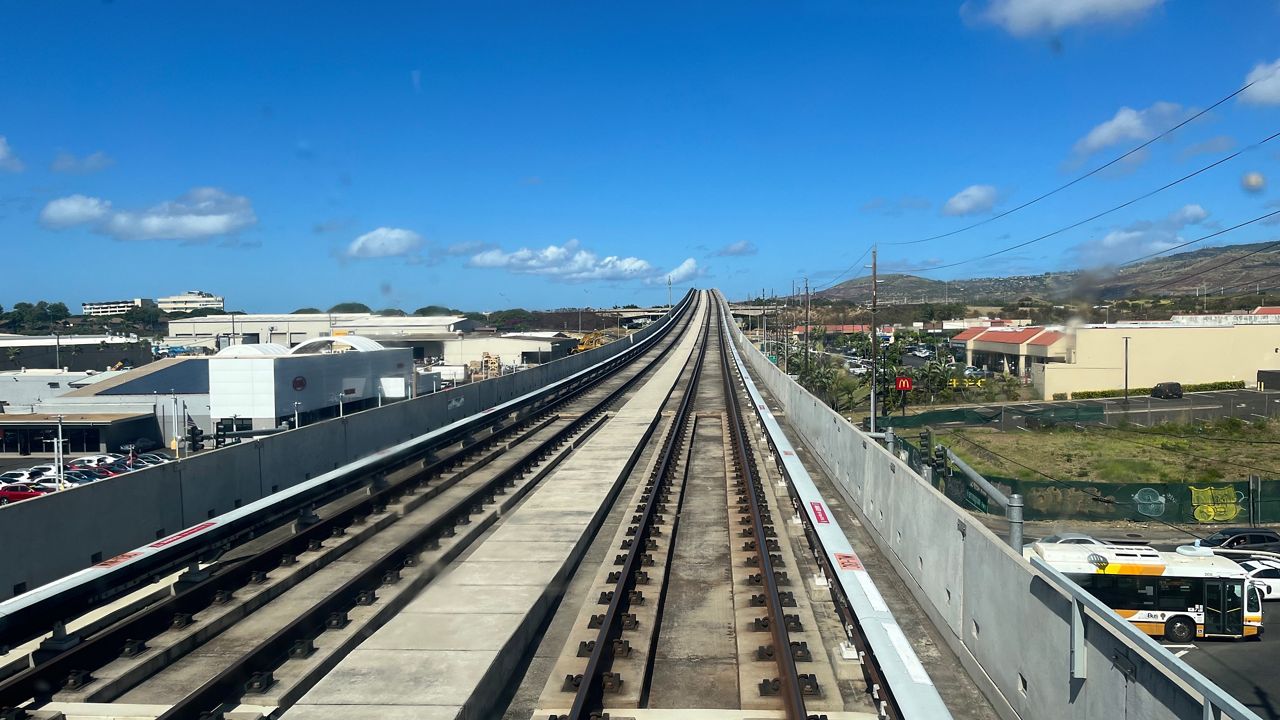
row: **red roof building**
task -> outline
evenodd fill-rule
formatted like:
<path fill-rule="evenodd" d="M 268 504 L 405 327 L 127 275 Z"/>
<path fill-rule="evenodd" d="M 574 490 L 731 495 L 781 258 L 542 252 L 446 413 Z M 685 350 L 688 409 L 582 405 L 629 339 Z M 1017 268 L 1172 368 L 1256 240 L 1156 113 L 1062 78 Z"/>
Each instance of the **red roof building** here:
<path fill-rule="evenodd" d="M 952 343 L 966 342 L 975 338 L 988 330 L 988 327 L 971 327 L 962 331 L 951 339 Z"/>

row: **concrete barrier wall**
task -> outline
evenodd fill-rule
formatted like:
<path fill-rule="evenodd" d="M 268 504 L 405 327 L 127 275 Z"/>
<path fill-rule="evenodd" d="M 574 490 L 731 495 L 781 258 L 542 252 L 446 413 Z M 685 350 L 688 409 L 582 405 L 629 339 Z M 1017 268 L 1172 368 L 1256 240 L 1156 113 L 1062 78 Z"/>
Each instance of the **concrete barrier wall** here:
<path fill-rule="evenodd" d="M 737 343 L 754 372 L 782 406 L 788 422 L 853 506 L 884 553 L 1002 717 L 1053 720 L 1097 718 L 1199 718 L 1202 711 L 1202 697 L 1177 680 L 1162 663 L 1087 611 L 1084 615 L 1087 678 L 1071 677 L 1071 618 L 1073 602 L 995 534 L 943 496 L 901 461 L 790 379 L 737 333 Z M 1132 675 L 1119 669 L 1132 665 Z"/>
<path fill-rule="evenodd" d="M 15 548 L 0 565 L 0 598 L 10 597 L 205 520 L 378 451 L 517 398 L 611 358 L 668 326 L 670 315 L 624 339 L 521 372 L 367 410 L 271 436 L 265 436 L 171 463 L 108 479 L 42 498 L 0 507 L 0 547 Z"/>

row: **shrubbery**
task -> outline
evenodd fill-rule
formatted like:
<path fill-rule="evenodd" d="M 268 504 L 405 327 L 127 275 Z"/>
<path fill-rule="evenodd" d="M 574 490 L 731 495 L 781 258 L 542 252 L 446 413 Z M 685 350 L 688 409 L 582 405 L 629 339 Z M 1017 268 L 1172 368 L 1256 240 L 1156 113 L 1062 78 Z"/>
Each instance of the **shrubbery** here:
<path fill-rule="evenodd" d="M 1183 392 L 1197 392 L 1242 389 L 1246 386 L 1243 380 L 1235 380 L 1183 385 Z M 1070 398 L 1075 400 L 1104 398 L 1123 397 L 1125 392 L 1122 388 L 1113 390 L 1092 390 L 1075 392 L 1070 394 Z M 1152 388 L 1129 388 L 1129 397 L 1148 395 Z M 1054 393 L 1053 400 L 1062 400 L 1067 399 L 1067 393 Z"/>

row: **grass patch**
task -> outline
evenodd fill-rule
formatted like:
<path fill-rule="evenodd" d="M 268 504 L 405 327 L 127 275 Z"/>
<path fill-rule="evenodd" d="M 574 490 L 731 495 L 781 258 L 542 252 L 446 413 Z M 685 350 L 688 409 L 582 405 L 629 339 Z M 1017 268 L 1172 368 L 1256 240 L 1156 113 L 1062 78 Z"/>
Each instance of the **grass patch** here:
<path fill-rule="evenodd" d="M 992 428 L 967 428 L 938 433 L 936 441 L 944 443 L 982 474 L 1045 481 L 1043 473 L 1064 481 L 1120 483 L 1209 483 L 1247 479 L 1251 475 L 1280 479 L 1280 422 L 1246 422 L 1228 418 L 1214 422 L 1192 425 L 1163 425 L 1152 428 L 1139 427 L 1078 429 L 1062 427 L 1047 430 L 1002 432 Z"/>

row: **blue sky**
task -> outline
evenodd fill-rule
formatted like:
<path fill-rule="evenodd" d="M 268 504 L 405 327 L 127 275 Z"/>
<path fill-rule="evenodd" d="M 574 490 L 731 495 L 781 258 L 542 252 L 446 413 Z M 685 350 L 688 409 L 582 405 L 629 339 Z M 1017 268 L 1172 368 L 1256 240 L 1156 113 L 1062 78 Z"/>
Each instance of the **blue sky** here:
<path fill-rule="evenodd" d="M 740 2 L 728 3 L 405 3 L 353 10 L 350 4 L 116 2 L 6 3 L 0 69 L 0 240 L 10 271 L 0 285 L 0 305 L 41 298 L 68 302 L 163 295 L 197 287 L 225 294 L 231 308 L 272 312 L 355 299 L 376 307 L 440 304 L 479 309 L 662 302 L 668 275 L 680 286 L 719 286 L 735 297 L 766 287 L 782 292 L 806 273 L 820 287 L 879 240 L 881 266 L 941 279 L 1050 270 L 1118 262 L 1275 210 L 1280 139 L 1111 216 L 996 259 L 929 271 L 1043 234 L 1159 186 L 1280 130 L 1280 4 L 1272 0 L 1226 4 L 1153 0 L 975 0 L 965 3 Z M 1255 86 L 1142 153 L 1043 202 L 963 234 L 918 245 L 889 245 L 957 229 L 1024 201 L 1118 155 L 1241 87 L 1251 76 Z M 1218 238 L 1218 243 L 1255 242 L 1277 236 L 1277 225 L 1258 224 Z M 1246 191 L 1241 178 L 1259 172 L 1263 186 Z"/>

